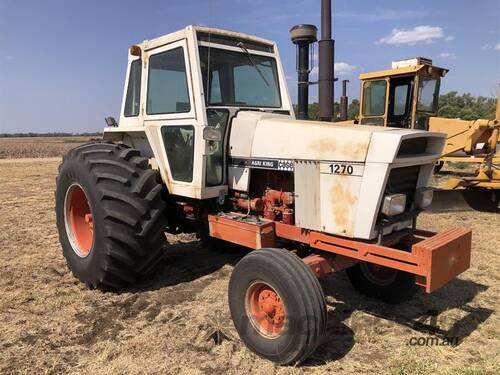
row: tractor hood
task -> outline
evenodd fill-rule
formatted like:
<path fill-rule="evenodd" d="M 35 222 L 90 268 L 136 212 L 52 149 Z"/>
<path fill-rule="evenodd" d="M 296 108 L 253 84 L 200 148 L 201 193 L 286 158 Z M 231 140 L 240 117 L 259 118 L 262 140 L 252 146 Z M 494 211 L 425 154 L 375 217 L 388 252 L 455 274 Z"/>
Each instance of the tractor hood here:
<path fill-rule="evenodd" d="M 428 152 L 438 152 L 442 146 L 443 134 L 423 131 L 361 125 L 356 125 L 351 122 L 335 123 L 314 121 L 296 120 L 288 116 L 260 112 L 240 111 L 232 123 L 230 141 L 230 154 L 231 158 L 254 159 L 313 160 L 319 161 L 366 162 L 374 162 L 393 163 L 398 153 L 399 147 L 403 139 L 426 137 L 436 139 L 425 147 Z"/>

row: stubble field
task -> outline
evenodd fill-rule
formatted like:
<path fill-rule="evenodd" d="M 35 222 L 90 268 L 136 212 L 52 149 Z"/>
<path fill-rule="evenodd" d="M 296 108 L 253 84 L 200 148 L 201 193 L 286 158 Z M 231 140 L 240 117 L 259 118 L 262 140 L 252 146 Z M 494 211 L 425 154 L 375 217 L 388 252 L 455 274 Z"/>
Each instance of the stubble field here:
<path fill-rule="evenodd" d="M 420 292 L 414 300 L 400 306 L 390 306 L 364 297 L 353 290 L 343 272 L 321 280 L 328 302 L 328 336 L 310 360 L 300 365 L 289 367 L 278 367 L 253 355 L 240 341 L 231 322 L 226 297 L 228 280 L 234 265 L 245 254 L 239 253 L 217 254 L 203 247 L 190 235 L 168 236 L 170 243 L 159 266 L 153 274 L 133 287 L 116 292 L 89 291 L 71 275 L 62 256 L 55 225 L 53 193 L 60 153 L 46 159 L 0 159 L 0 373 L 149 374 L 259 373 L 264 374 L 338 373 L 413 374 L 500 374 L 500 318 L 498 312 L 500 297 L 498 269 L 500 265 L 500 215 L 485 213 L 424 214 L 419 220 L 419 227 L 437 231 L 456 226 L 473 228 L 472 268 L 457 279 L 430 295 Z M 217 345 L 210 336 L 216 330 L 228 337 Z M 25 144 L 14 154 L 27 155 L 30 144 Z M 0 140 L 0 155 L 5 152 L 3 140 Z M 456 345 L 434 345 L 447 344 L 446 338 Z"/>
<path fill-rule="evenodd" d="M 86 142 L 92 139 L 92 137 L 80 136 L 66 137 L 38 137 L 34 138 L 26 137 L 0 138 L 0 159 L 15 158 L 36 158 L 59 157 L 71 149 L 82 143 Z"/>

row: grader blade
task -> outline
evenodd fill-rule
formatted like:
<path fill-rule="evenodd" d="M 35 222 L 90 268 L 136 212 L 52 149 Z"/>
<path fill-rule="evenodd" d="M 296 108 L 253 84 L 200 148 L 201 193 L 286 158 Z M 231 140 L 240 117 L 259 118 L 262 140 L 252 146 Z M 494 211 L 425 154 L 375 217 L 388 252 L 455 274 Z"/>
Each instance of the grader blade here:
<path fill-rule="evenodd" d="M 500 213 L 500 190 L 476 188 L 471 189 L 447 190 L 436 190 L 435 189 L 433 203 L 425 210 L 431 212 L 446 212 L 469 211 L 496 212 Z"/>

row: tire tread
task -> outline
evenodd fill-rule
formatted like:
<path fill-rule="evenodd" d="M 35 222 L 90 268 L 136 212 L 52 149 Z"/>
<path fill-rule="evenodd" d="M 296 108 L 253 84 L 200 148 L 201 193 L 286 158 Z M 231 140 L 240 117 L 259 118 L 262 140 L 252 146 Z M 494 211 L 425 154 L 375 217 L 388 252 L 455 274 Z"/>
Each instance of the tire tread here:
<path fill-rule="evenodd" d="M 58 171 L 63 171 L 67 162 L 79 165 L 78 169 L 89 176 L 95 183 L 95 188 L 100 199 L 97 203 L 102 211 L 103 223 L 93 223 L 100 226 L 104 242 L 98 250 L 104 252 L 104 260 L 88 279 L 83 280 L 90 288 L 117 289 L 133 283 L 137 278 L 152 271 L 161 259 L 166 240 L 162 230 L 166 227 L 165 206 L 161 193 L 164 188 L 157 180 L 157 172 L 150 169 L 147 158 L 142 157 L 140 151 L 121 144 L 101 142 L 91 142 L 72 149 L 64 157 Z M 69 268 L 73 267 L 67 256 Z M 55 180 L 59 185 L 60 175 Z M 60 236 L 64 228 L 59 227 Z M 56 205 L 65 203 L 56 201 Z"/>

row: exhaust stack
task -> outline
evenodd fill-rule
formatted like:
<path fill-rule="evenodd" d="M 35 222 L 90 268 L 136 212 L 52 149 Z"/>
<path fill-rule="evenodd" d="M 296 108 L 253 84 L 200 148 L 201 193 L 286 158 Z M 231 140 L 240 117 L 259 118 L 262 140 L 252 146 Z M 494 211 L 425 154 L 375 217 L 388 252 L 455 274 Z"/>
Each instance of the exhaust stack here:
<path fill-rule="evenodd" d="M 495 117 L 496 121 L 500 122 L 500 84 L 498 90 L 497 94 L 496 111 L 496 115 Z"/>
<path fill-rule="evenodd" d="M 308 120 L 309 90 L 309 74 L 311 70 L 309 64 L 309 58 L 310 44 L 311 44 L 317 41 L 317 28 L 313 25 L 297 25 L 292 27 L 290 31 L 291 40 L 297 47 L 297 58 L 296 60 L 297 64 L 296 68 L 298 75 L 298 118 L 302 120 Z"/>
<path fill-rule="evenodd" d="M 319 42 L 319 117 L 321 121 L 331 121 L 333 116 L 334 80 L 334 41 L 331 37 L 332 22 L 331 13 L 331 0 L 321 0 L 321 39 Z"/>
<path fill-rule="evenodd" d="M 347 88 L 347 84 L 350 80 L 342 80 L 342 95 L 340 99 L 340 120 L 342 121 L 346 121 L 348 117 L 348 105 Z"/>

